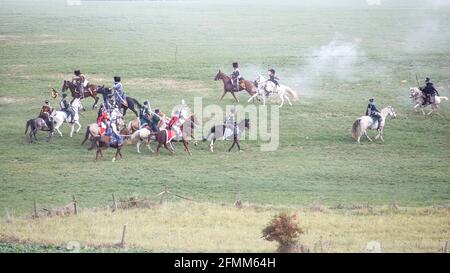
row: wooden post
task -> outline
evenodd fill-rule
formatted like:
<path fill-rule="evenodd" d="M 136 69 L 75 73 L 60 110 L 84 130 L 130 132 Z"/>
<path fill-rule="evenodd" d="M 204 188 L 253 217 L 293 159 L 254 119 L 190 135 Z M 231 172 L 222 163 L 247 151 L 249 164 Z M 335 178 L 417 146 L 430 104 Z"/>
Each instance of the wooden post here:
<path fill-rule="evenodd" d="M 113 205 L 113 211 L 116 211 L 117 209 L 117 205 L 115 195 L 116 194 L 112 193 Z"/>
<path fill-rule="evenodd" d="M 122 236 L 120 245 L 123 249 L 125 245 L 125 241 L 126 229 L 127 225 L 125 224 L 123 227 Z"/>
<path fill-rule="evenodd" d="M 242 202 L 240 196 L 240 191 L 238 191 L 236 195 L 236 200 L 234 205 L 238 208 L 241 208 L 242 206 Z"/>
<path fill-rule="evenodd" d="M 397 194 L 395 190 L 393 197 L 393 200 L 392 209 L 396 210 L 398 209 L 397 200 Z"/>
<path fill-rule="evenodd" d="M 168 188 L 169 187 L 165 186 L 165 189 L 162 193 L 160 199 L 160 205 L 163 204 L 163 201 L 166 194 L 167 194 Z"/>
<path fill-rule="evenodd" d="M 35 198 L 34 201 L 34 217 L 37 218 L 38 218 L 37 209 L 37 202 Z"/>
<path fill-rule="evenodd" d="M 177 63 L 177 57 L 178 49 L 178 45 L 175 45 L 175 63 Z"/>
<path fill-rule="evenodd" d="M 443 251 L 444 253 L 448 253 L 448 241 L 446 241 L 444 245 Z"/>
<path fill-rule="evenodd" d="M 74 214 L 77 215 L 77 202 L 75 196 L 76 195 L 71 196 L 73 197 L 73 202 L 74 210 Z"/>

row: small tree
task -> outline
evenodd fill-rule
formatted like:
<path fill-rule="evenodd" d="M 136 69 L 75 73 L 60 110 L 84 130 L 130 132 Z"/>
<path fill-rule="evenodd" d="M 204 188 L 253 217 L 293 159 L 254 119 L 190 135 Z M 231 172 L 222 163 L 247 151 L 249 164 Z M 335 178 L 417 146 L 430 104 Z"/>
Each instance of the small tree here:
<path fill-rule="evenodd" d="M 276 252 L 290 252 L 296 245 L 298 241 L 298 237 L 303 233 L 303 230 L 299 227 L 295 221 L 297 220 L 297 215 L 295 214 L 290 215 L 286 212 L 282 212 L 274 216 L 274 217 L 270 222 L 262 231 L 264 239 L 270 241 L 274 241 L 278 242 L 279 246 Z"/>

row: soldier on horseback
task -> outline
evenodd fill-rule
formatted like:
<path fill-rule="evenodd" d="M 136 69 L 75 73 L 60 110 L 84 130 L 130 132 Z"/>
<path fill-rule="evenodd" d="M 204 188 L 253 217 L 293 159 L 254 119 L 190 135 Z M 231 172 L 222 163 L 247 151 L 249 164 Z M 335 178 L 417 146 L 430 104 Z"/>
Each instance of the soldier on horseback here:
<path fill-rule="evenodd" d="M 266 90 L 266 96 L 268 96 L 272 93 L 277 91 L 277 89 L 280 85 L 279 86 L 278 80 L 280 80 L 280 78 L 276 76 L 275 75 L 275 70 L 273 69 L 269 69 L 268 72 L 269 79 L 267 80 L 273 82 L 275 85 L 273 89 L 274 90 Z"/>
<path fill-rule="evenodd" d="M 119 76 L 115 76 L 114 79 L 114 84 L 112 88 L 115 93 L 116 97 L 116 101 L 126 106 L 127 106 L 126 97 L 126 95 L 124 91 L 123 86 L 121 82 L 121 78 Z"/>
<path fill-rule="evenodd" d="M 236 121 L 236 111 L 234 107 L 232 108 L 231 108 L 229 113 L 227 117 L 224 121 L 223 128 L 223 140 L 224 140 L 230 136 L 231 136 L 233 132 L 233 128 Z"/>
<path fill-rule="evenodd" d="M 53 130 L 53 120 L 51 116 L 52 110 L 52 109 L 49 104 L 49 101 L 45 99 L 44 104 L 41 109 L 38 117 L 43 119 L 50 130 Z"/>
<path fill-rule="evenodd" d="M 439 94 L 437 90 L 435 88 L 429 77 L 427 77 L 425 81 L 426 85 L 423 87 L 418 88 L 423 92 L 424 96 L 424 101 L 423 105 L 434 104 L 435 102 L 435 97 L 436 95 L 439 96 Z"/>
<path fill-rule="evenodd" d="M 153 132 L 157 132 L 160 131 L 159 128 L 158 124 L 160 123 L 162 114 L 159 109 L 155 109 L 155 111 L 152 116 L 151 119 L 150 125 L 151 129 Z"/>
<path fill-rule="evenodd" d="M 103 135 L 107 130 L 109 126 L 109 116 L 108 112 L 106 108 L 101 108 L 101 112 L 97 119 L 97 123 L 99 127 L 99 131 L 100 135 Z"/>
<path fill-rule="evenodd" d="M 143 104 L 143 106 L 140 110 L 139 116 L 140 122 L 140 128 L 143 128 L 145 125 L 150 126 L 151 122 L 150 118 L 151 112 L 150 114 L 151 109 L 148 100 L 145 100 Z"/>
<path fill-rule="evenodd" d="M 232 62 L 233 67 L 233 71 L 231 75 L 231 79 L 233 87 L 235 91 L 239 91 L 239 83 L 243 78 L 240 74 L 239 68 L 238 66 L 238 62 L 234 62 L 233 64 Z"/>
<path fill-rule="evenodd" d="M 382 118 L 381 113 L 377 108 L 373 97 L 369 99 L 369 103 L 367 107 L 365 115 L 368 116 L 370 116 L 373 120 L 377 120 L 378 121 L 378 125 L 377 130 L 379 130 L 381 125 Z"/>
<path fill-rule="evenodd" d="M 84 74 L 81 73 L 80 70 L 76 70 L 74 71 L 74 75 L 72 78 L 72 82 L 76 87 L 76 91 L 79 93 L 80 97 L 80 98 L 84 98 L 84 91 L 88 84 L 88 82 Z M 92 92 L 88 89 L 88 90 L 91 94 L 92 96 Z"/>
<path fill-rule="evenodd" d="M 61 111 L 65 112 L 68 116 L 69 119 L 70 117 L 69 123 L 73 123 L 73 119 L 75 118 L 75 113 L 70 104 L 68 103 L 66 99 L 67 95 L 66 93 L 63 93 L 62 96 L 60 103 L 60 105 Z"/>

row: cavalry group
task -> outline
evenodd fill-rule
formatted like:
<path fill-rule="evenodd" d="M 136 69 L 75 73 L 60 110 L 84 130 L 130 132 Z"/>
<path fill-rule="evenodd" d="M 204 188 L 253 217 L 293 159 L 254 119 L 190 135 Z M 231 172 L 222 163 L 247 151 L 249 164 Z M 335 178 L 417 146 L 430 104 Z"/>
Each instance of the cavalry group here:
<path fill-rule="evenodd" d="M 31 142 L 37 140 L 36 135 L 37 130 L 48 131 L 50 140 L 55 130 L 62 137 L 59 127 L 65 122 L 71 125 L 70 137 L 81 129 L 79 121 L 79 112 L 83 107 L 80 101 L 88 96 L 95 99 L 93 110 L 96 106 L 99 99 L 98 94 L 103 95 L 103 101 L 100 105 L 96 121 L 87 127 L 83 144 L 90 138 L 91 144 L 90 149 L 97 148 L 96 160 L 103 150 L 110 146 L 116 148 L 116 155 L 113 159 L 121 155 L 120 149 L 125 144 L 135 144 L 140 154 L 139 146 L 143 143 L 152 151 L 149 144 L 152 140 L 158 142 L 157 155 L 163 145 L 172 155 L 175 150 L 172 141 L 178 141 L 183 142 L 185 151 L 190 154 L 188 139 L 193 139 L 197 146 L 197 141 L 192 133 L 197 123 L 195 115 L 189 113 L 188 108 L 183 98 L 180 108 L 173 113 L 169 117 L 157 108 L 153 111 L 149 101 L 145 100 L 142 105 L 135 99 L 126 95 L 120 76 L 113 77 L 113 84 L 111 88 L 91 84 L 86 77 L 80 70 L 75 70 L 71 80 L 63 83 L 59 105 L 60 110 L 50 107 L 49 100 L 45 100 L 38 117 L 27 121 L 25 134 L 30 127 L 29 137 Z M 233 62 L 233 72 L 229 76 L 219 70 L 214 80 L 222 80 L 224 85 L 224 91 L 220 99 L 227 93 L 231 93 L 237 102 L 236 92 L 247 91 L 250 96 L 249 101 L 262 100 L 264 105 L 267 98 L 277 95 L 281 102 L 281 108 L 285 100 L 292 106 L 289 96 L 293 99 L 297 98 L 297 93 L 290 88 L 279 83 L 280 79 L 275 73 L 275 69 L 268 69 L 268 79 L 259 74 L 254 81 L 245 80 L 240 72 L 238 62 Z M 352 135 L 359 143 L 362 136 L 366 136 L 371 142 L 372 140 L 367 134 L 367 130 L 371 129 L 378 130 L 378 135 L 374 138 L 383 140 L 383 129 L 387 116 L 396 118 L 396 111 L 390 106 L 379 110 L 375 104 L 375 100 L 372 96 L 369 100 L 365 115 L 357 119 L 352 125 Z M 236 112 L 232 109 L 223 124 L 211 128 L 209 137 L 211 140 L 210 149 L 212 153 L 216 138 L 233 139 L 233 143 L 229 151 L 236 145 L 240 152 L 239 135 L 249 126 L 250 120 L 236 121 Z M 425 86 L 410 88 L 410 96 L 415 104 L 414 109 L 421 107 L 424 114 L 423 108 L 431 105 L 432 109 L 428 114 L 434 111 L 442 100 L 448 100 L 448 97 L 441 97 L 428 76 L 425 81 Z M 126 125 L 124 119 L 128 108 L 137 116 Z M 51 96 L 55 99 L 60 95 L 58 91 L 53 88 Z M 69 89 L 72 95 L 72 100 L 68 102 L 67 95 Z"/>

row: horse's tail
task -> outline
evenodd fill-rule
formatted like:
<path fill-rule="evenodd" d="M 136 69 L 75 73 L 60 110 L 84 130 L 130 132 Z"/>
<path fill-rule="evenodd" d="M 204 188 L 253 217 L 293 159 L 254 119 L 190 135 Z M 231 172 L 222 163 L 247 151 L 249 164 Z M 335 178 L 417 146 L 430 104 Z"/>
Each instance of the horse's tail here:
<path fill-rule="evenodd" d="M 447 101 L 449 100 L 449 98 L 445 96 L 441 96 L 440 99 Z"/>
<path fill-rule="evenodd" d="M 91 146 L 87 149 L 90 150 L 91 150 L 95 148 L 98 149 L 99 146 L 100 148 L 100 141 L 101 137 L 100 136 L 96 136 L 92 139 Z"/>
<path fill-rule="evenodd" d="M 33 130 L 33 125 L 32 123 L 33 119 L 31 119 L 27 121 L 26 125 L 26 129 L 24 134 L 27 134 L 28 130 L 29 127 L 32 132 Z"/>
<path fill-rule="evenodd" d="M 361 120 L 360 118 L 358 119 L 353 123 L 352 130 L 352 137 L 355 139 L 357 139 L 361 134 L 362 129 L 361 124 Z"/>
<path fill-rule="evenodd" d="M 81 144 L 82 145 L 86 142 L 89 137 L 89 135 L 91 135 L 90 129 L 90 125 L 88 125 L 86 129 L 85 137 Z"/>
<path fill-rule="evenodd" d="M 296 92 L 290 88 L 288 87 L 286 87 L 286 92 L 291 95 L 294 99 L 295 100 L 299 99 L 298 98 L 298 96 Z"/>
<path fill-rule="evenodd" d="M 138 107 L 140 110 L 142 107 L 142 106 L 136 99 L 132 98 L 130 98 Z"/>

